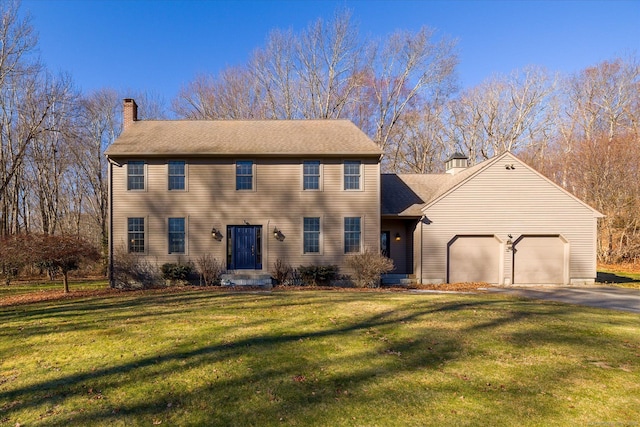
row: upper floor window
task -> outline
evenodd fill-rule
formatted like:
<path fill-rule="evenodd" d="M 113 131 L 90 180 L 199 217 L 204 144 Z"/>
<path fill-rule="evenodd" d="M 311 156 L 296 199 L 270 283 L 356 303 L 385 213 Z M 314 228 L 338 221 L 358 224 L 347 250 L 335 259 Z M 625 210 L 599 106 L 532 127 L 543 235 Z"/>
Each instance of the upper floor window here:
<path fill-rule="evenodd" d="M 185 185 L 186 172 L 185 174 L 186 168 L 185 161 L 168 161 L 168 190 L 185 190 L 186 186 Z"/>
<path fill-rule="evenodd" d="M 344 190 L 360 190 L 361 186 L 361 161 L 344 161 Z"/>
<path fill-rule="evenodd" d="M 144 161 L 129 161 L 127 165 L 127 190 L 145 190 L 145 166 Z"/>
<path fill-rule="evenodd" d="M 303 253 L 320 253 L 320 217 L 305 217 L 304 220 L 303 243 Z"/>
<path fill-rule="evenodd" d="M 168 229 L 169 253 L 173 253 L 184 254 L 186 245 L 186 235 L 185 218 L 168 218 Z"/>
<path fill-rule="evenodd" d="M 303 190 L 320 190 L 320 161 L 303 161 Z"/>
<path fill-rule="evenodd" d="M 344 220 L 344 253 L 359 253 L 361 249 L 361 217 L 346 217 Z"/>
<path fill-rule="evenodd" d="M 253 161 L 236 161 L 236 190 L 253 190 Z"/>
<path fill-rule="evenodd" d="M 145 253 L 144 225 L 144 218 L 140 217 L 133 218 L 128 218 L 128 253 Z"/>

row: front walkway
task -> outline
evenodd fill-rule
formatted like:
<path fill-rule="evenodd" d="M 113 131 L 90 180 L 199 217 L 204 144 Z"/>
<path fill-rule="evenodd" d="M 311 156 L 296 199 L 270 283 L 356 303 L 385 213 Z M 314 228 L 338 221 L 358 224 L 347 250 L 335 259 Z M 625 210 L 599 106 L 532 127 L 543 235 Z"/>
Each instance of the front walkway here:
<path fill-rule="evenodd" d="M 636 313 L 640 313 L 640 290 L 634 289 L 610 287 L 590 286 L 587 287 L 537 286 L 522 288 L 511 287 L 495 288 L 487 288 L 489 292 L 515 295 L 521 297 L 554 301 L 572 304 L 611 309 Z"/>

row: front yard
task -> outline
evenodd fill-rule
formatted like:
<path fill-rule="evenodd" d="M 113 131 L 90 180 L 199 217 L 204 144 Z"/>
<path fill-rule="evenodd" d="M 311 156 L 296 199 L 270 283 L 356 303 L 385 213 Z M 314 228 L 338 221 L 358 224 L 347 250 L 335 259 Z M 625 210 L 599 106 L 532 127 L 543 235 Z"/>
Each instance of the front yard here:
<path fill-rule="evenodd" d="M 442 295 L 381 292 L 281 291 L 270 293 L 230 293 L 208 290 L 189 290 L 182 292 L 157 291 L 109 294 L 34 303 L 26 302 L 0 307 L 0 426 L 135 425 L 365 425 L 370 426 L 417 425 L 627 425 L 640 419 L 640 322 L 639 315 L 489 295 Z"/>

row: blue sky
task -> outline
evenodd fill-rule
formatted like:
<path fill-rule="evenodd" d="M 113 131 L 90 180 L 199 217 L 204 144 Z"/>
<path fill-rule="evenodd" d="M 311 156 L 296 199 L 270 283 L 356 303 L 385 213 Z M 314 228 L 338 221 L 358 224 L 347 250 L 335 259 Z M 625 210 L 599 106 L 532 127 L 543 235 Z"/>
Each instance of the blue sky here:
<path fill-rule="evenodd" d="M 216 73 L 226 66 L 245 64 L 254 49 L 263 45 L 269 31 L 276 28 L 289 28 L 299 31 L 318 18 L 331 19 L 337 9 L 350 9 L 362 35 L 382 38 L 397 29 L 416 30 L 425 25 L 436 29 L 438 34 L 457 39 L 460 62 L 457 70 L 462 88 L 474 86 L 496 73 L 507 73 L 533 63 L 563 73 L 574 73 L 586 67 L 617 56 L 640 55 L 640 0 L 578 1 L 479 1 L 381 1 L 350 0 L 282 1 L 254 0 L 221 1 L 189 0 L 22 0 L 22 11 L 31 13 L 32 23 L 39 35 L 39 50 L 42 61 L 52 70 L 69 72 L 78 88 L 85 92 L 107 87 L 122 90 L 148 91 L 163 96 L 168 103 L 197 73 Z"/>

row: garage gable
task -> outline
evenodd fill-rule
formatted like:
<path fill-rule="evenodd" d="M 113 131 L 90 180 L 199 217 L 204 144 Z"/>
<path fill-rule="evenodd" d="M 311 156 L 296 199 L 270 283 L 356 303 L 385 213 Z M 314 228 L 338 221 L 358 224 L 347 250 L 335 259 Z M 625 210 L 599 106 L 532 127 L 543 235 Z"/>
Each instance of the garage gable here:
<path fill-rule="evenodd" d="M 512 205 L 516 196 L 519 201 L 531 201 L 539 206 L 541 199 L 546 199 L 545 205 L 549 206 L 558 203 L 565 205 L 570 204 L 575 209 L 585 209 L 593 213 L 594 217 L 602 217 L 603 215 L 520 160 L 508 151 L 501 155 L 476 165 L 453 176 L 438 189 L 422 209 L 423 213 L 427 213 L 430 208 L 448 198 L 463 197 L 468 204 L 479 203 L 483 205 L 493 203 L 501 209 L 507 209 Z M 505 199 L 506 195 L 512 199 Z"/>

